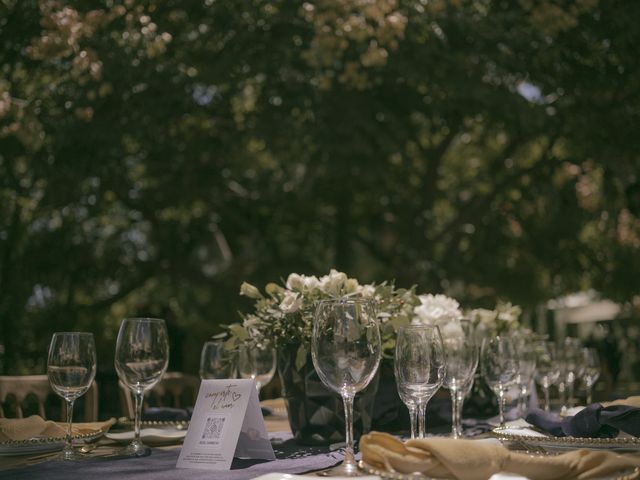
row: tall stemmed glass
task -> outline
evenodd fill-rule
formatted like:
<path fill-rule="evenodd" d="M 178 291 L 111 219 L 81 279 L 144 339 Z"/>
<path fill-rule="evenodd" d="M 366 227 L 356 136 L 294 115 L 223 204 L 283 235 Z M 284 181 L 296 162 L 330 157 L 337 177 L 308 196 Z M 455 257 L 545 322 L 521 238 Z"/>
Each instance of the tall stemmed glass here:
<path fill-rule="evenodd" d="M 255 346 L 244 346 L 240 349 L 239 354 L 238 367 L 240 378 L 256 380 L 256 387 L 259 394 L 262 387 L 271 381 L 274 375 L 276 367 L 276 352 L 271 348 L 253 345 Z"/>
<path fill-rule="evenodd" d="M 431 359 L 431 327 L 420 325 L 411 325 L 400 328 L 397 334 L 394 362 L 394 372 L 399 395 L 409 410 L 411 427 L 411 439 L 416 438 L 416 418 L 418 411 L 422 409 L 422 404 L 428 400 L 432 394 L 429 382 L 431 375 L 430 357 Z"/>
<path fill-rule="evenodd" d="M 470 328 L 463 329 L 462 324 L 469 322 L 459 321 L 450 323 L 442 329 L 446 363 L 446 373 L 444 381 L 444 386 L 450 390 L 452 401 L 452 438 L 460 438 L 462 435 L 462 430 L 460 425 L 457 421 L 460 417 L 460 410 L 461 406 L 460 397 L 460 393 L 469 382 L 475 372 L 477 364 L 477 359 L 475 346 L 473 335 L 469 335 Z"/>
<path fill-rule="evenodd" d="M 535 381 L 543 388 L 545 401 L 544 410 L 550 412 L 550 398 L 549 391 L 551 386 L 558 381 L 560 374 L 555 343 L 545 341 L 541 341 L 535 343 L 536 361 Z"/>
<path fill-rule="evenodd" d="M 322 301 L 316 306 L 312 337 L 311 350 L 314 367 L 321 380 L 327 387 L 341 395 L 344 405 L 346 432 L 345 458 L 341 465 L 329 471 L 326 475 L 358 476 L 358 470 L 354 455 L 353 436 L 353 402 L 356 393 L 364 389 L 370 382 L 376 373 L 381 357 L 381 340 L 373 302 L 368 299 L 343 298 Z"/>
<path fill-rule="evenodd" d="M 152 388 L 161 378 L 167 369 L 169 357 L 169 347 L 167 331 L 165 321 L 161 319 L 143 318 L 129 318 L 123 320 L 118 334 L 115 357 L 115 367 L 120 380 L 132 390 L 135 398 L 135 409 L 134 440 L 126 447 L 125 454 L 133 456 L 143 456 L 150 453 L 149 448 L 140 441 L 140 423 L 143 404 L 144 392 Z"/>
<path fill-rule="evenodd" d="M 204 344 L 201 352 L 200 367 L 199 373 L 201 379 L 228 379 L 235 378 L 236 372 L 236 367 L 234 355 L 230 351 L 226 349 L 223 341 L 219 340 L 208 341 Z"/>
<path fill-rule="evenodd" d="M 460 323 L 465 335 L 473 345 L 474 356 L 473 357 L 472 373 L 466 381 L 457 392 L 458 408 L 454 420 L 456 430 L 463 436 L 462 423 L 462 412 L 465 398 L 470 392 L 473 386 L 476 373 L 479 361 L 479 353 L 480 345 L 478 339 L 478 332 L 471 321 L 465 318 Z"/>
<path fill-rule="evenodd" d="M 67 431 L 65 445 L 59 457 L 64 460 L 74 460 L 83 456 L 72 449 L 72 423 L 74 402 L 88 390 L 94 380 L 96 371 L 96 354 L 93 334 L 80 332 L 59 332 L 53 334 L 49 349 L 47 368 L 48 379 L 54 392 L 63 398 L 67 404 Z"/>
<path fill-rule="evenodd" d="M 527 408 L 531 384 L 533 380 L 536 368 L 536 352 L 526 337 L 518 336 L 514 336 L 514 340 L 516 348 L 518 354 L 517 373 L 515 381 L 518 387 L 519 392 L 518 399 L 518 410 L 523 414 Z"/>
<path fill-rule="evenodd" d="M 513 384 L 515 380 L 517 372 L 517 357 L 515 347 L 511 338 L 502 336 L 498 336 L 493 338 L 485 338 L 482 345 L 481 356 L 482 373 L 487 383 L 497 395 L 499 405 L 500 427 L 505 428 L 505 400 L 507 388 Z"/>
<path fill-rule="evenodd" d="M 439 327 L 434 325 L 420 325 L 423 329 L 423 334 L 429 346 L 427 351 L 429 356 L 428 375 L 417 401 L 418 413 L 418 434 L 419 438 L 426 438 L 426 414 L 427 404 L 444 382 L 446 361 L 443 343 L 441 333 Z M 415 328 L 415 325 L 410 326 Z"/>
<path fill-rule="evenodd" d="M 576 379 L 580 377 L 584 372 L 584 365 L 582 361 L 582 345 L 579 339 L 576 338 L 566 337 L 562 345 L 562 371 L 564 374 L 562 379 L 565 385 L 564 400 L 561 411 L 566 414 L 567 409 L 574 406 L 574 388 Z"/>
<path fill-rule="evenodd" d="M 583 380 L 587 391 L 587 405 L 592 404 L 592 394 L 593 388 L 600 375 L 600 362 L 597 350 L 593 348 L 584 348 L 582 351 L 583 356 L 584 372 Z"/>

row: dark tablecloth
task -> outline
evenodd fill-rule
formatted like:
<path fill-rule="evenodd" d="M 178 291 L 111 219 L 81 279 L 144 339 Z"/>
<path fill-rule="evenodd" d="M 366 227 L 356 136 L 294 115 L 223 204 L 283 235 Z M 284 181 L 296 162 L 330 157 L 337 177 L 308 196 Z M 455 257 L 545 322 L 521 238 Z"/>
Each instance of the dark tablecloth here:
<path fill-rule="evenodd" d="M 328 468 L 341 462 L 343 457 L 340 451 L 331 452 L 327 447 L 300 447 L 291 440 L 282 442 L 274 441 L 274 449 L 278 460 L 272 461 L 234 459 L 231 470 L 225 471 L 186 469 L 176 469 L 176 463 L 181 448 L 174 448 L 169 450 L 153 449 L 150 456 L 139 458 L 95 458 L 72 462 L 51 461 L 25 467 L 8 470 L 0 470 L 0 480 L 71 480 L 75 479 L 98 480 L 180 480 L 188 478 L 190 480 L 213 480 L 217 479 L 232 480 L 247 480 L 269 473 L 275 472 L 297 474 Z"/>

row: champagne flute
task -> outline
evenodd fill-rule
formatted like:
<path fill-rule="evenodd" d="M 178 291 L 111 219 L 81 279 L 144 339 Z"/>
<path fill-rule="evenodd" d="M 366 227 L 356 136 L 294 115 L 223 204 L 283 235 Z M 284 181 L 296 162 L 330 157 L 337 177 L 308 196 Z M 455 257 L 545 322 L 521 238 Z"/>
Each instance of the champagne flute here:
<path fill-rule="evenodd" d="M 580 340 L 576 338 L 566 337 L 562 345 L 562 359 L 561 366 L 563 375 L 562 380 L 565 386 L 565 395 L 563 395 L 563 403 L 561 411 L 565 415 L 568 409 L 574 406 L 574 388 L 576 379 L 584 374 L 584 367 L 582 361 L 582 346 Z"/>
<path fill-rule="evenodd" d="M 446 372 L 443 384 L 450 390 L 452 401 L 452 438 L 459 438 L 463 435 L 460 423 L 460 416 L 461 403 L 459 394 L 468 386 L 477 366 L 477 358 L 472 328 L 469 321 L 451 322 L 443 328 L 443 339 L 446 361 Z"/>
<path fill-rule="evenodd" d="M 55 393 L 63 398 L 67 404 L 67 430 L 64 448 L 60 455 L 61 460 L 75 460 L 83 456 L 72 449 L 72 423 L 74 402 L 88 390 L 94 380 L 96 371 L 96 352 L 93 334 L 80 332 L 59 332 L 53 334 L 49 349 L 47 367 L 48 378 L 51 386 Z"/>
<path fill-rule="evenodd" d="M 150 449 L 140 441 L 140 424 L 145 390 L 151 389 L 161 378 L 167 369 L 169 357 L 169 349 L 168 336 L 165 321 L 161 319 L 145 318 L 129 318 L 123 320 L 118 334 L 115 357 L 115 367 L 119 378 L 133 391 L 135 398 L 135 409 L 134 440 L 126 447 L 125 454 L 132 456 L 142 456 L 150 454 Z"/>
<path fill-rule="evenodd" d="M 342 298 L 322 301 L 317 304 L 314 318 L 311 347 L 312 359 L 315 369 L 324 385 L 341 395 L 344 405 L 345 422 L 346 430 L 345 434 L 346 442 L 344 461 L 341 465 L 329 471 L 326 475 L 335 476 L 358 476 L 358 470 L 354 455 L 353 436 L 353 402 L 356 393 L 364 389 L 376 374 L 381 356 L 381 340 L 374 305 L 370 299 L 354 298 Z"/>
<path fill-rule="evenodd" d="M 515 381 L 518 387 L 519 392 L 518 399 L 518 409 L 523 415 L 526 410 L 528 405 L 528 396 L 530 392 L 530 387 L 533 380 L 536 368 L 536 353 L 526 337 L 515 335 L 513 336 L 518 355 L 517 364 L 517 372 Z"/>
<path fill-rule="evenodd" d="M 536 361 L 535 381 L 542 387 L 544 394 L 545 402 L 544 411 L 550 411 L 550 400 L 549 391 L 551 386 L 558 381 L 560 374 L 557 357 L 556 347 L 554 343 L 546 341 L 541 341 L 535 343 Z"/>
<path fill-rule="evenodd" d="M 199 373 L 202 380 L 207 379 L 228 379 L 235 378 L 236 370 L 236 366 L 234 361 L 234 357 L 230 351 L 226 349 L 223 341 L 208 341 L 204 344 L 201 352 L 200 367 Z"/>
<path fill-rule="evenodd" d="M 397 336 L 394 360 L 394 372 L 400 398 L 409 410 L 411 427 L 411 439 L 416 438 L 416 423 L 417 413 L 421 406 L 427 399 L 430 392 L 429 387 L 429 380 L 431 375 L 430 364 L 430 350 L 431 346 L 430 337 L 431 330 L 422 325 L 409 325 L 399 329 Z"/>
<path fill-rule="evenodd" d="M 592 394 L 593 388 L 600 375 L 600 362 L 597 350 L 593 348 L 585 348 L 582 350 L 584 366 L 584 375 L 583 380 L 587 390 L 587 405 L 592 404 Z"/>
<path fill-rule="evenodd" d="M 276 356 L 275 351 L 271 348 L 254 345 L 244 345 L 239 352 L 238 367 L 240 378 L 249 379 L 255 379 L 256 383 L 256 387 L 259 394 L 262 387 L 271 381 L 274 375 L 276 367 Z"/>
<path fill-rule="evenodd" d="M 502 336 L 498 336 L 490 339 L 485 338 L 482 345 L 481 356 L 482 373 L 487 383 L 497 395 L 499 406 L 500 428 L 505 428 L 505 400 L 507 388 L 512 385 L 515 380 L 517 372 L 517 358 L 515 348 L 511 338 Z"/>
<path fill-rule="evenodd" d="M 426 438 L 426 411 L 428 403 L 442 385 L 444 381 L 446 370 L 446 360 L 441 333 L 439 327 L 434 325 L 427 325 L 429 334 L 430 346 L 430 375 L 427 387 L 428 396 L 420 406 L 418 413 L 418 422 L 419 438 Z"/>

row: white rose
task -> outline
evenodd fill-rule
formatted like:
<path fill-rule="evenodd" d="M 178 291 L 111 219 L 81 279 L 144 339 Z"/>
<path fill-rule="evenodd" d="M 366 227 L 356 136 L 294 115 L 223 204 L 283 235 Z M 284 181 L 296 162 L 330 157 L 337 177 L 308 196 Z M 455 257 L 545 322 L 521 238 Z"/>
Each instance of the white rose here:
<path fill-rule="evenodd" d="M 352 293 L 354 293 L 358 291 L 359 284 L 357 280 L 358 279 L 354 279 L 350 278 L 345 281 L 344 288 L 345 286 L 345 291 L 347 294 Z"/>
<path fill-rule="evenodd" d="M 301 291 L 304 286 L 304 280 L 303 276 L 295 273 L 291 273 L 287 278 L 286 285 L 287 289 Z"/>
<path fill-rule="evenodd" d="M 325 293 L 336 296 L 340 291 L 347 278 L 346 274 L 339 272 L 332 268 L 329 274 L 320 278 L 320 289 Z"/>
<path fill-rule="evenodd" d="M 306 290 L 311 291 L 316 289 L 319 288 L 320 284 L 319 279 L 315 276 L 305 276 L 303 279 L 304 287 Z"/>
<path fill-rule="evenodd" d="M 472 310 L 471 314 L 473 318 L 477 320 L 480 325 L 487 327 L 489 327 L 495 323 L 496 316 L 496 312 L 492 310 L 484 309 L 476 309 Z"/>
<path fill-rule="evenodd" d="M 364 297 L 365 297 L 369 298 L 374 296 L 376 290 L 374 286 L 372 285 L 363 285 L 358 288 L 358 293 L 359 293 Z"/>
<path fill-rule="evenodd" d="M 279 306 L 280 309 L 283 313 L 288 314 L 294 313 L 299 310 L 302 305 L 303 300 L 297 292 L 286 291 L 283 299 Z"/>
<path fill-rule="evenodd" d="M 240 291 L 240 295 L 246 296 L 250 298 L 258 299 L 262 298 L 262 296 L 259 291 L 256 287 L 244 281 L 241 285 Z"/>
<path fill-rule="evenodd" d="M 459 320 L 462 316 L 461 312 L 459 308 L 459 304 L 456 300 L 441 294 L 435 295 L 429 294 L 418 296 L 421 304 L 413 309 L 415 314 L 414 323 L 421 323 L 441 325 L 455 320 Z"/>

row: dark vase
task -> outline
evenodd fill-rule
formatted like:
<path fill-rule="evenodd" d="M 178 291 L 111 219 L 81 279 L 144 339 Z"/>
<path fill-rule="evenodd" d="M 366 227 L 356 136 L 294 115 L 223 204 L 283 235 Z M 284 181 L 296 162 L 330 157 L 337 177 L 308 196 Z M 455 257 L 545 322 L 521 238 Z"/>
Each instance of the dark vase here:
<path fill-rule="evenodd" d="M 496 395 L 488 385 L 481 374 L 476 372 L 472 389 L 468 397 L 463 404 L 463 416 L 473 418 L 488 418 L 498 414 L 498 404 Z"/>
<path fill-rule="evenodd" d="M 381 361 L 379 369 L 379 380 L 377 394 L 376 392 L 372 424 L 373 430 L 394 433 L 403 433 L 409 431 L 410 427 L 410 419 L 408 410 L 400 398 L 398 392 L 397 385 L 395 380 L 393 359 L 386 358 Z"/>
<path fill-rule="evenodd" d="M 282 394 L 287 406 L 289 421 L 295 440 L 302 445 L 328 445 L 345 440 L 345 425 L 343 403 L 339 395 L 325 387 L 315 371 L 310 353 L 304 366 L 298 371 L 295 366 L 298 345 L 291 345 L 278 350 L 278 371 L 282 386 Z M 376 375 L 369 385 L 355 396 L 353 419 L 354 435 L 356 439 L 362 434 L 371 431 L 376 392 L 378 388 L 378 375 Z"/>

